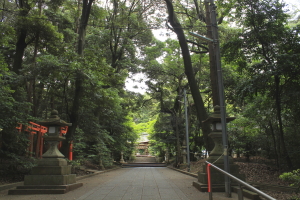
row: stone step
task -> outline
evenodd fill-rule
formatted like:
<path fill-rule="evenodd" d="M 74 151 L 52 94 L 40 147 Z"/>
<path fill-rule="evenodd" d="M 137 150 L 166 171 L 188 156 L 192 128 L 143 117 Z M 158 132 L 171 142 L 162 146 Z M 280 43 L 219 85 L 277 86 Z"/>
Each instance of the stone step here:
<path fill-rule="evenodd" d="M 15 189 L 9 190 L 8 193 L 10 195 L 17 195 L 36 194 L 63 194 L 76 189 L 82 186 L 84 184 L 82 183 L 72 183 L 74 184 L 64 185 L 29 185 L 17 186 L 17 188 Z"/>
<path fill-rule="evenodd" d="M 14 190 L 9 190 L 8 194 L 11 195 L 23 195 L 40 194 L 65 194 L 67 192 L 66 189 L 12 189 Z"/>
<path fill-rule="evenodd" d="M 132 167 L 166 167 L 167 165 L 163 163 L 123 163 L 122 166 L 123 168 Z"/>
<path fill-rule="evenodd" d="M 137 156 L 134 162 L 135 163 L 144 163 L 142 162 L 151 163 L 156 163 L 156 158 L 151 156 L 150 158 L 150 156 L 146 157 L 139 157 Z"/>

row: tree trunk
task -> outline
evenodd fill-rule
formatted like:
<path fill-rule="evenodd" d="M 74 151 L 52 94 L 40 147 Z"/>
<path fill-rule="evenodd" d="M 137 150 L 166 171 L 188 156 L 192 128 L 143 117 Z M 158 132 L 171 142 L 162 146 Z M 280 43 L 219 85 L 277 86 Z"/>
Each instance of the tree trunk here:
<path fill-rule="evenodd" d="M 280 164 L 279 159 L 277 148 L 276 138 L 274 132 L 273 127 L 271 121 L 269 121 L 270 130 L 272 137 L 274 145 L 275 154 L 276 158 L 276 163 L 278 169 L 279 167 L 279 162 Z"/>
<path fill-rule="evenodd" d="M 38 109 L 38 103 L 36 87 L 36 78 L 34 77 L 32 81 L 32 103 L 33 101 L 32 109 L 33 117 L 37 117 Z M 33 62 L 36 68 L 36 58 L 37 56 L 39 43 L 40 33 L 41 32 L 37 31 L 35 41 L 35 46 L 34 51 Z M 43 15 L 42 14 L 42 0 L 38 0 L 39 16 Z"/>
<path fill-rule="evenodd" d="M 27 31 L 27 30 L 22 28 L 17 31 L 19 31 L 18 40 L 17 38 L 15 57 L 14 55 L 13 70 L 14 72 L 19 75 L 20 74 L 20 70 L 22 67 L 23 57 L 25 49 L 26 48 L 28 44 L 26 43 Z M 21 9 L 20 10 L 18 14 L 20 17 L 24 17 L 27 16 L 30 10 L 31 9 L 29 3 L 28 5 L 27 1 L 21 0 L 17 2 L 17 6 Z"/>
<path fill-rule="evenodd" d="M 70 143 L 74 138 L 75 133 L 79 123 L 80 115 L 79 117 L 80 100 L 83 93 L 83 75 L 82 71 L 78 69 L 76 72 L 75 81 L 75 89 L 71 113 L 69 113 L 70 120 L 72 124 L 72 125 L 68 130 L 67 134 L 66 135 L 66 143 Z M 83 57 L 84 47 L 85 41 L 85 37 L 87 25 L 89 18 L 92 4 L 94 0 L 83 0 L 82 13 L 80 20 L 80 24 L 78 32 L 78 41 L 77 52 L 80 57 Z M 65 146 L 62 151 L 64 153 L 65 157 L 68 151 L 68 145 L 63 145 Z"/>
<path fill-rule="evenodd" d="M 26 39 L 27 35 L 27 31 L 23 29 L 20 30 L 20 36 L 19 34 L 18 40 L 16 44 L 16 52 L 14 58 L 13 67 L 13 71 L 17 74 L 19 75 L 20 74 L 20 70 L 22 67 L 23 57 L 25 49 L 27 46 L 25 39 Z"/>
<path fill-rule="evenodd" d="M 210 125 L 206 123 L 202 123 L 202 121 L 206 120 L 208 116 L 206 111 L 205 108 L 203 100 L 200 94 L 200 92 L 196 82 L 195 77 L 194 71 L 192 67 L 192 64 L 188 46 L 186 40 L 182 27 L 177 18 L 174 12 L 173 5 L 171 1 L 172 0 L 165 0 L 165 1 L 167 5 L 169 16 L 169 21 L 172 27 L 173 27 L 179 41 L 179 42 L 181 49 L 184 62 L 185 72 L 186 75 L 188 80 L 189 85 L 195 105 L 197 113 L 197 117 L 201 126 L 206 146 L 207 149 L 212 149 L 213 146 L 208 141 L 208 135 L 210 132 Z"/>
<path fill-rule="evenodd" d="M 284 140 L 284 134 L 282 122 L 281 111 L 281 100 L 279 88 L 280 82 L 280 77 L 277 75 L 274 76 L 275 86 L 275 97 L 276 101 L 277 115 L 279 127 L 280 139 L 280 143 L 282 151 L 282 155 L 284 159 L 285 158 L 289 169 L 292 169 L 293 165 L 288 153 L 286 147 Z"/>

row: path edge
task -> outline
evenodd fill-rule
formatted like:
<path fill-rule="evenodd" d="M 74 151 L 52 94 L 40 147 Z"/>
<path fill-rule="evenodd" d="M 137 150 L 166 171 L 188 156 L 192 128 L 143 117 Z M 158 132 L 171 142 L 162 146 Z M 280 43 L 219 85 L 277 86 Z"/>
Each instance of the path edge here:
<path fill-rule="evenodd" d="M 113 167 L 113 168 L 101 171 L 95 171 L 97 170 L 93 171 L 95 170 L 91 171 L 94 172 L 86 175 L 76 177 L 76 181 L 91 177 L 97 175 L 108 172 L 119 169 L 121 169 L 121 166 L 115 166 L 117 167 Z M 11 183 L 10 184 L 0 185 L 0 191 L 2 191 L 13 188 L 15 187 L 24 185 L 24 181 L 21 182 Z"/>

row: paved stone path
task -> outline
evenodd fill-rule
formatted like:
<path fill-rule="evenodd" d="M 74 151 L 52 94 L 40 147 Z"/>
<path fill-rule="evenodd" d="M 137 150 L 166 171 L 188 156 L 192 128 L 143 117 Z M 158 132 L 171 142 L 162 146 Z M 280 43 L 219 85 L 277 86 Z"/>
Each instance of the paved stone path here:
<path fill-rule="evenodd" d="M 167 168 L 149 167 L 143 167 L 139 168 L 123 168 L 83 179 L 79 181 L 83 183 L 83 187 L 76 189 L 65 194 L 55 195 L 7 195 L 7 190 L 0 192 L 0 199 L 11 200 L 51 200 L 55 199 L 64 200 L 69 200 L 73 199 L 82 200 L 181 200 L 208 200 L 208 193 L 202 193 L 192 186 L 192 182 L 196 180 L 195 178 Z M 216 200 L 237 199 L 237 195 L 233 193 L 233 198 L 226 198 L 223 193 L 213 193 L 213 198 Z"/>

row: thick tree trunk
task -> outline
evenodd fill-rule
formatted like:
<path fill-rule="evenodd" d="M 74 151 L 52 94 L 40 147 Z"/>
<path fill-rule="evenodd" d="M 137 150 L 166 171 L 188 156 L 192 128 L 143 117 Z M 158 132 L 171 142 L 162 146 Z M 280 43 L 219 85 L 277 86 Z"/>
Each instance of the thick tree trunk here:
<path fill-rule="evenodd" d="M 81 70 L 77 70 L 75 78 L 75 89 L 71 113 L 69 113 L 70 120 L 72 124 L 72 125 L 69 129 L 66 135 L 66 143 L 70 143 L 74 138 L 75 133 L 77 128 L 79 124 L 80 116 L 79 117 L 80 100 L 82 96 L 84 88 L 83 87 L 83 74 Z M 85 37 L 87 25 L 89 18 L 92 4 L 94 0 L 83 0 L 82 13 L 81 19 L 80 20 L 80 24 L 78 32 L 78 43 L 77 52 L 80 57 L 83 57 L 84 47 L 85 41 Z M 65 156 L 67 156 L 66 155 L 68 151 L 67 145 L 63 145 L 65 146 L 62 150 Z"/>
<path fill-rule="evenodd" d="M 208 139 L 208 135 L 210 132 L 210 125 L 206 123 L 202 123 L 202 121 L 206 120 L 208 116 L 206 111 L 202 97 L 201 97 L 199 89 L 196 82 L 195 77 L 194 71 L 192 67 L 192 64 L 188 46 L 186 40 L 183 30 L 181 26 L 181 25 L 176 17 L 171 0 L 165 0 L 165 1 L 167 5 L 169 16 L 169 21 L 177 35 L 182 52 L 183 59 L 184 61 L 185 73 L 187 77 L 189 85 L 195 105 L 197 113 L 197 117 L 201 126 L 206 146 L 207 149 L 212 149 L 211 145 L 209 145 Z"/>
<path fill-rule="evenodd" d="M 26 41 L 25 42 L 27 35 L 27 31 L 23 29 L 21 29 L 20 32 L 17 43 L 16 44 L 16 52 L 14 58 L 13 67 L 13 71 L 17 74 L 19 75 L 20 73 L 20 69 L 22 68 L 23 58 L 24 52 L 27 46 Z"/>
<path fill-rule="evenodd" d="M 19 32 L 19 33 L 16 45 L 16 52 L 14 56 L 13 69 L 14 72 L 19 75 L 20 74 L 20 70 L 22 67 L 23 58 L 24 52 L 28 44 L 26 43 L 27 31 L 27 30 L 22 28 L 18 30 Z M 18 14 L 20 17 L 24 17 L 27 16 L 31 8 L 27 1 L 21 0 L 17 2 L 17 4 L 20 9 L 20 10 Z"/>
<path fill-rule="evenodd" d="M 274 76 L 275 86 L 275 97 L 276 101 L 277 115 L 279 127 L 280 139 L 280 143 L 282 151 L 281 155 L 286 159 L 287 164 L 290 170 L 293 167 L 292 162 L 287 151 L 286 146 L 284 140 L 284 134 L 282 121 L 281 112 L 281 100 L 279 88 L 280 82 L 280 77 L 277 75 Z"/>

